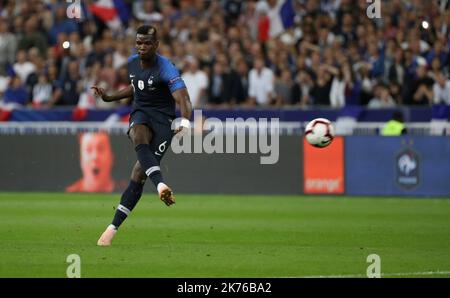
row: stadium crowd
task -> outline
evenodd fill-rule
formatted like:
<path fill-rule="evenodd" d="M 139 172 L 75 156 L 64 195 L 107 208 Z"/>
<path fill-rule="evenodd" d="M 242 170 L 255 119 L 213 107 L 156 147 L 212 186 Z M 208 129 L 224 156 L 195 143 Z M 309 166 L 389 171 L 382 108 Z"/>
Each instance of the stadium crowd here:
<path fill-rule="evenodd" d="M 194 107 L 263 106 L 293 106 L 299 108 L 310 106 L 327 106 L 337 108 L 349 105 L 367 106 L 371 108 L 394 107 L 400 105 L 417 105 L 450 104 L 450 12 L 446 1 L 398 0 L 380 1 L 381 18 L 370 18 L 367 14 L 368 2 L 357 0 L 269 0 L 252 1 L 224 0 L 220 1 L 190 0 L 123 1 L 129 13 L 117 23 L 105 21 L 95 8 L 96 1 L 81 1 L 81 18 L 70 17 L 68 7 L 72 3 L 52 0 L 1 0 L 0 5 L 0 108 L 75 106 L 86 108 L 111 108 L 113 104 L 105 103 L 94 97 L 91 86 L 98 85 L 111 92 L 128 85 L 127 58 L 134 53 L 135 29 L 143 23 L 157 26 L 160 41 L 159 53 L 172 60 L 180 71 L 186 84 Z"/>

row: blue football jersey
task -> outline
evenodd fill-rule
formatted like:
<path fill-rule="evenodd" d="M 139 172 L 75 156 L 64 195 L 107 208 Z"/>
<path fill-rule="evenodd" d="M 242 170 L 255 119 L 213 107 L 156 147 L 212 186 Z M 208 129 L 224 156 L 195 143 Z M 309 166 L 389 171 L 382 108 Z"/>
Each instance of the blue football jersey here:
<path fill-rule="evenodd" d="M 172 118 L 175 118 L 175 101 L 171 93 L 182 88 L 186 88 L 185 84 L 181 77 L 179 72 L 173 63 L 166 57 L 159 55 L 156 56 L 156 62 L 149 68 L 143 69 L 140 64 L 140 57 L 136 54 L 128 58 L 128 69 L 130 81 L 134 89 L 133 106 L 133 110 L 141 110 L 150 115 L 154 115 L 154 112 L 159 112 Z"/>

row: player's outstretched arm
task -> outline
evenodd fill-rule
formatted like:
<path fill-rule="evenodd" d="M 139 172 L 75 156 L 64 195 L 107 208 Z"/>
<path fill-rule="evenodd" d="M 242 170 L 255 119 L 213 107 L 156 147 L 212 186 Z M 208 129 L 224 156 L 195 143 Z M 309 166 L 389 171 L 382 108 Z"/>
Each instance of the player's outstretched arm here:
<path fill-rule="evenodd" d="M 189 119 L 191 118 L 192 110 L 192 106 L 191 104 L 189 95 L 186 88 L 182 88 L 173 92 L 172 95 L 178 105 L 179 105 L 182 118 L 183 118 L 181 122 L 180 127 L 176 129 L 175 133 L 178 133 L 185 129 L 190 129 L 190 124 Z"/>
<path fill-rule="evenodd" d="M 125 88 L 111 95 L 107 95 L 104 89 L 100 87 L 96 86 L 92 86 L 91 89 L 95 89 L 94 90 L 95 95 L 101 97 L 103 101 L 107 102 L 111 102 L 120 100 L 125 98 L 129 98 L 133 96 L 134 90 L 132 85 L 130 85 Z"/>

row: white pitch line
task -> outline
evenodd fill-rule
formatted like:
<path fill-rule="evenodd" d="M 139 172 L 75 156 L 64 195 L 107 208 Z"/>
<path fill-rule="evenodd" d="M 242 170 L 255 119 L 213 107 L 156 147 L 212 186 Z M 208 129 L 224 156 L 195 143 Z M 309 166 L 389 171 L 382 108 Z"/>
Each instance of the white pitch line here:
<path fill-rule="evenodd" d="M 413 272 L 391 273 L 381 273 L 381 277 L 398 276 L 407 276 L 438 275 L 444 275 L 449 274 L 450 276 L 450 271 L 427 271 L 423 272 Z M 302 276 L 299 278 L 360 278 L 364 278 L 368 276 L 364 274 L 349 274 L 347 275 L 328 275 L 306 276 Z"/>

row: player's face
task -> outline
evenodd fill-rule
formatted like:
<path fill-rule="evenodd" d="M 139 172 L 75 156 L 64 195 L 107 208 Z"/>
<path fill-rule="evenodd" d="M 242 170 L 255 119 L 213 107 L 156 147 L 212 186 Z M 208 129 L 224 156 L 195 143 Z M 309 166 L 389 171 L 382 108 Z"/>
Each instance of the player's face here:
<path fill-rule="evenodd" d="M 136 49 L 138 54 L 142 60 L 147 60 L 152 58 L 155 54 L 158 47 L 159 43 L 152 35 L 147 35 L 137 34 L 136 41 Z"/>

